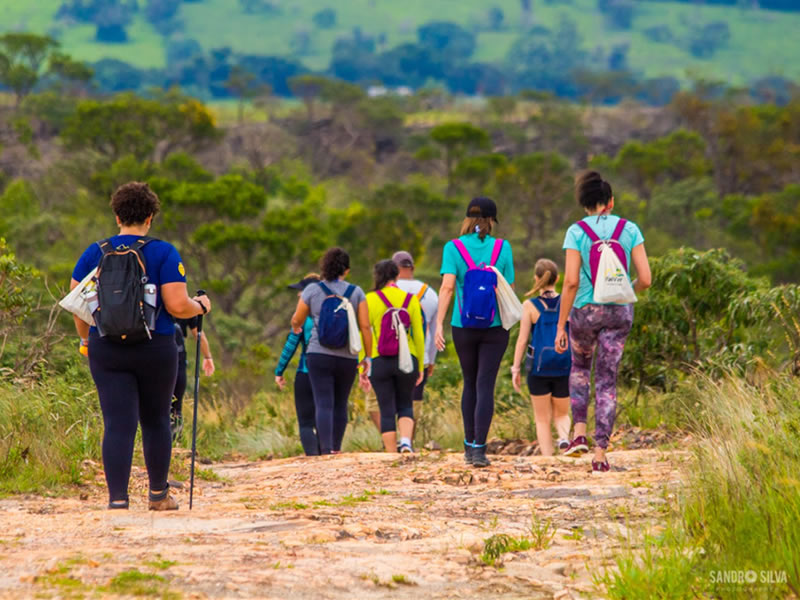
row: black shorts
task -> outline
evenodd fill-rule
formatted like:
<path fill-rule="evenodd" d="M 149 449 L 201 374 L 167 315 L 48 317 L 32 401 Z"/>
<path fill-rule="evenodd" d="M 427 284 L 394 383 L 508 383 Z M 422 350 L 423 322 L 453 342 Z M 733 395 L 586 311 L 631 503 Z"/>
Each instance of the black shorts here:
<path fill-rule="evenodd" d="M 412 399 L 415 401 L 422 401 L 424 398 L 424 389 L 428 379 L 428 370 L 426 366 L 424 369 L 424 373 L 422 382 L 417 386 L 415 388 L 413 392 Z"/>
<path fill-rule="evenodd" d="M 529 375 L 527 381 L 530 394 L 534 396 L 542 396 L 550 394 L 555 398 L 562 398 L 569 397 L 569 375 L 552 377 Z"/>

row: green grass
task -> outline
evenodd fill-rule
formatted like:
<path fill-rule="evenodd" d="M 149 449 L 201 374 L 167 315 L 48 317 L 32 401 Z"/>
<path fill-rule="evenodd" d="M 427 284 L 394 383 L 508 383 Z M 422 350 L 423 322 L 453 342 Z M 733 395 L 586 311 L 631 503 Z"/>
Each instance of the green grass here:
<path fill-rule="evenodd" d="M 690 418 L 697 438 L 693 459 L 685 466 L 684 484 L 676 500 L 668 500 L 664 510 L 666 529 L 658 535 L 631 541 L 631 547 L 616 558 L 616 568 L 594 577 L 611 599 L 648 597 L 668 599 L 691 598 L 703 596 L 719 598 L 777 598 L 800 595 L 800 471 L 800 408 L 797 401 L 800 387 L 796 380 L 774 372 L 764 386 L 749 385 L 744 379 L 730 378 L 720 381 L 700 380 L 683 386 L 684 405 L 691 408 Z M 711 574 L 751 571 L 758 579 L 756 584 L 733 584 Z M 777 574 L 773 582 L 760 585 L 762 574 Z"/>
<path fill-rule="evenodd" d="M 102 424 L 95 392 L 89 381 L 74 384 L 62 378 L 54 378 L 45 385 L 0 383 L 0 495 L 15 493 L 38 493 L 57 491 L 82 482 L 81 462 L 85 459 L 100 461 L 100 440 L 102 433 Z"/>
<path fill-rule="evenodd" d="M 300 32 L 308 32 L 312 44 L 307 54 L 295 57 L 312 69 L 322 70 L 328 67 L 333 45 L 337 38 L 350 35 L 356 26 L 368 35 L 383 35 L 386 40 L 385 48 L 416 40 L 416 28 L 429 21 L 447 19 L 477 31 L 477 44 L 474 60 L 494 62 L 503 60 L 514 41 L 521 33 L 521 13 L 519 0 L 493 0 L 490 5 L 480 0 L 408 0 L 401 2 L 386 0 L 350 0 L 343 2 L 316 0 L 281 4 L 279 12 L 250 15 L 243 12 L 236 0 L 206 0 L 196 3 L 182 3 L 179 15 L 184 24 L 182 36 L 195 39 L 207 50 L 228 46 L 238 53 L 288 56 L 292 55 L 291 40 Z M 631 32 L 610 28 L 596 8 L 596 0 L 574 0 L 570 3 L 534 3 L 535 24 L 553 28 L 564 14 L 575 21 L 588 49 L 599 47 L 608 49 L 617 44 L 630 44 L 629 63 L 631 68 L 648 76 L 670 75 L 684 79 L 688 69 L 737 84 L 765 75 L 778 74 L 793 78 L 800 78 L 800 63 L 792 59 L 797 48 L 793 41 L 800 24 L 800 13 L 756 12 L 728 6 L 699 6 L 689 3 L 637 2 L 637 11 Z M 66 26 L 53 20 L 61 0 L 38 0 L 34 3 L 15 0 L 0 0 L 0 30 L 27 30 L 58 35 L 66 50 L 77 58 L 92 61 L 105 57 L 122 59 L 141 67 L 160 68 L 164 66 L 166 41 L 146 20 L 140 10 L 128 29 L 130 43 L 120 45 L 95 43 L 93 25 Z M 666 24 L 678 40 L 684 39 L 688 31 L 687 23 L 704 23 L 725 20 L 731 29 L 731 41 L 710 59 L 699 59 L 690 55 L 683 43 L 659 43 L 649 40 L 643 33 L 649 27 Z M 337 10 L 337 24 L 331 29 L 317 29 L 312 22 L 313 13 L 331 6 Z M 489 5 L 502 7 L 505 15 L 504 27 L 499 31 L 485 31 L 485 15 Z"/>

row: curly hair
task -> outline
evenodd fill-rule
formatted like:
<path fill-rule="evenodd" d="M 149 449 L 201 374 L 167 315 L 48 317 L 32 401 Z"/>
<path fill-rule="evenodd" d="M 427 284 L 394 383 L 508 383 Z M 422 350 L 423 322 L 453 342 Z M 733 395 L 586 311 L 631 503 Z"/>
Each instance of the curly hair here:
<path fill-rule="evenodd" d="M 335 281 L 344 275 L 350 269 L 350 258 L 348 253 L 340 247 L 334 247 L 326 251 L 320 262 L 320 269 L 323 281 Z"/>
<path fill-rule="evenodd" d="M 147 183 L 139 182 L 130 182 L 121 186 L 113 193 L 110 205 L 113 211 L 120 221 L 122 225 L 127 226 L 139 225 L 145 222 L 148 217 L 154 216 L 160 211 L 160 202 L 158 196 L 152 191 Z"/>
<path fill-rule="evenodd" d="M 375 290 L 379 290 L 387 286 L 392 281 L 396 280 L 399 274 L 399 268 L 393 260 L 386 259 L 388 260 L 382 260 L 375 264 L 373 269 L 374 287 Z"/>
<path fill-rule="evenodd" d="M 604 180 L 599 172 L 590 170 L 582 173 L 576 178 L 575 189 L 576 199 L 585 209 L 592 210 L 596 209 L 598 205 L 607 206 L 613 196 L 613 192 L 610 184 Z"/>

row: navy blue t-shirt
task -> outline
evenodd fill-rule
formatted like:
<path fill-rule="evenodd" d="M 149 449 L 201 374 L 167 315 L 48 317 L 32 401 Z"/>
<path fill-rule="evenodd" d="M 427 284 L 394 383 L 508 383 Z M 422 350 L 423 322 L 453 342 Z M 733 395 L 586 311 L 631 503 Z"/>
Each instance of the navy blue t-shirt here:
<path fill-rule="evenodd" d="M 167 283 L 186 282 L 185 269 L 180 256 L 176 248 L 167 242 L 159 240 L 151 240 L 142 250 L 145 261 L 149 282 L 155 284 L 157 288 L 156 309 L 162 306 L 160 286 Z M 103 252 L 97 243 L 93 243 L 84 252 L 79 259 L 73 271 L 72 278 L 79 282 L 83 280 L 93 268 L 97 267 Z M 159 311 L 156 323 L 155 334 L 174 336 L 174 323 L 166 308 Z M 129 246 L 142 236 L 130 235 L 117 235 L 110 238 L 111 244 L 115 247 L 122 245 Z"/>

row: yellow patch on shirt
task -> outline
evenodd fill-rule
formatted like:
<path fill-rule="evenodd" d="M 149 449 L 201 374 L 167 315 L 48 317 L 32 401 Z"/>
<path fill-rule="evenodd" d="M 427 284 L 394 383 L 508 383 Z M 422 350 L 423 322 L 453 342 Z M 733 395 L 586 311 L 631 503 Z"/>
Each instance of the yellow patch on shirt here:
<path fill-rule="evenodd" d="M 184 277 L 186 276 L 185 268 L 182 262 L 180 262 L 178 266 L 178 270 L 181 276 Z"/>

